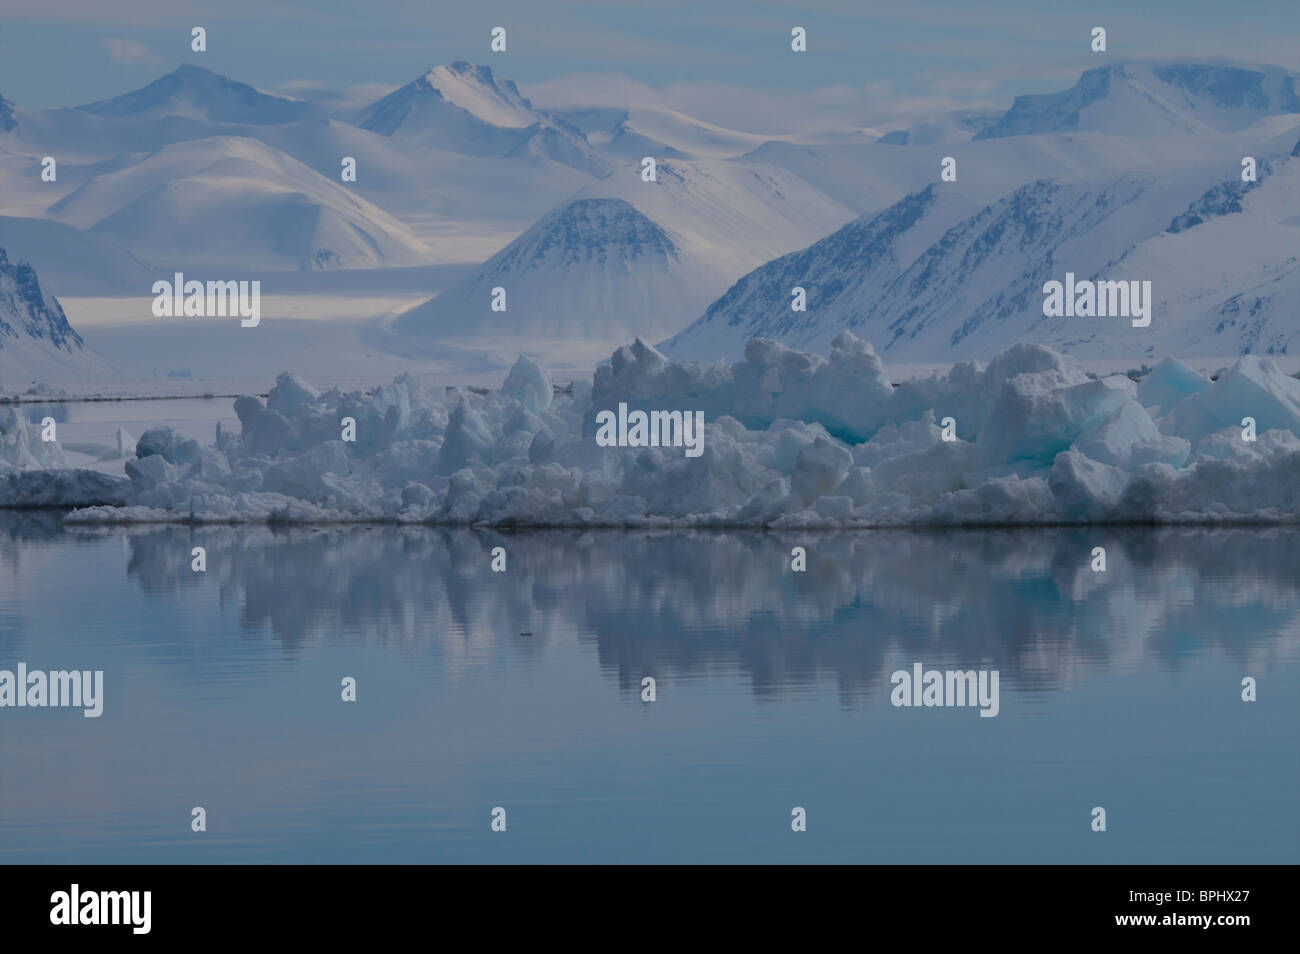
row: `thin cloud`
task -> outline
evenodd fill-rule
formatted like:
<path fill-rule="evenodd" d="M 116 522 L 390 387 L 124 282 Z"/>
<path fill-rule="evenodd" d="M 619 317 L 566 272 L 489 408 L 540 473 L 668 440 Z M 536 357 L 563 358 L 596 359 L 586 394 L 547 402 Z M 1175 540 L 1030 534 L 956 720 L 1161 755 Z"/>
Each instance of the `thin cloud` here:
<path fill-rule="evenodd" d="M 132 38 L 120 37 L 101 37 L 100 41 L 114 61 L 121 64 L 150 63 L 160 62 L 160 58 L 149 49 L 138 41 Z"/>
<path fill-rule="evenodd" d="M 340 89 L 331 88 L 321 81 L 308 79 L 295 79 L 278 84 L 270 90 L 299 100 L 313 102 L 325 107 L 340 116 L 358 111 L 395 90 L 398 86 L 381 83 L 366 83 L 353 85 Z"/>
<path fill-rule="evenodd" d="M 988 83 L 976 82 L 964 86 L 949 75 L 935 76 L 932 87 L 903 91 L 887 80 L 872 81 L 859 86 L 835 85 L 807 91 L 769 92 L 741 85 L 705 82 L 682 82 L 659 88 L 616 74 L 577 74 L 529 84 L 521 90 L 540 107 L 553 109 L 607 106 L 671 109 L 726 128 L 763 135 L 784 135 L 832 127 L 854 126 L 867 127 L 908 118 L 923 119 L 958 110 L 995 108 L 999 105 Z"/>

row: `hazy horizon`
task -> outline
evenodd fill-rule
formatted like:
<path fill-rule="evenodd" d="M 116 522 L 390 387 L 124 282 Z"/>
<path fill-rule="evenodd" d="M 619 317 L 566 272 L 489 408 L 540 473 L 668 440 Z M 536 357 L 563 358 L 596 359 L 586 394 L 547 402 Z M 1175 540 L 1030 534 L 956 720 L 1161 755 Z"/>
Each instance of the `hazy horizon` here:
<path fill-rule="evenodd" d="M 1158 1 L 1136 16 L 1125 3 L 1106 0 L 1075 11 L 1062 4 L 1012 2 L 978 10 L 947 0 L 868 11 L 852 3 L 780 4 L 660 4 L 647 16 L 635 4 L 574 2 L 558 4 L 494 3 L 447 9 L 395 0 L 355 9 L 342 0 L 321 4 L 233 2 L 217 8 L 142 0 L 125 12 L 75 0 L 12 0 L 0 36 L 0 95 L 27 109 L 83 105 L 139 88 L 187 61 L 269 92 L 354 106 L 369 103 L 437 65 L 463 60 L 491 67 L 542 107 L 654 104 L 743 131 L 775 133 L 835 124 L 870 125 L 953 109 L 1007 109 L 1016 95 L 1064 89 L 1095 63 L 1085 41 L 1093 25 L 1108 29 L 1111 59 L 1174 59 L 1271 65 L 1300 70 L 1300 47 L 1287 36 L 1300 28 L 1300 13 L 1293 4 L 1261 2 L 1246 17 L 1224 4 Z M 809 56 L 789 58 L 789 30 L 797 25 L 807 29 Z M 489 52 L 489 30 L 505 25 L 511 42 L 505 53 Z M 189 30 L 199 24 L 209 32 L 208 52 L 190 53 Z M 51 74 L 50 61 L 71 65 Z"/>

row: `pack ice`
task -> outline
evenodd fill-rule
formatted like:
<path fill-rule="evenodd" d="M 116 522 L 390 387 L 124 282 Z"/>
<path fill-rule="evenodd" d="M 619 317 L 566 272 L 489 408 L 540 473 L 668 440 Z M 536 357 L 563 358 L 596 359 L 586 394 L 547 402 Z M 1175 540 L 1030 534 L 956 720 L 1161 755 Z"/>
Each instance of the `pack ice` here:
<path fill-rule="evenodd" d="M 619 349 L 569 395 L 556 395 L 547 371 L 521 356 L 500 390 L 484 394 L 429 389 L 407 375 L 371 392 L 318 391 L 296 376 L 282 373 L 267 399 L 237 398 L 240 433 L 220 433 L 211 447 L 159 427 L 142 434 L 124 479 L 58 469 L 58 459 L 38 456 L 20 417 L 5 418 L 0 502 L 77 505 L 68 522 L 288 522 L 369 521 L 510 526 L 752 526 L 781 527 L 1146 522 L 1295 522 L 1300 511 L 1300 384 L 1267 359 L 1246 355 L 1212 382 L 1175 359 L 1166 359 L 1136 383 L 1125 375 L 1097 378 L 1047 347 L 1019 343 L 987 363 L 961 362 L 942 374 L 893 386 L 871 345 L 843 331 L 825 358 L 755 338 L 737 364 L 674 363 L 641 340 Z M 596 446 L 595 415 L 624 401 L 632 409 L 702 409 L 706 424 L 703 456 L 687 459 L 678 448 Z M 341 441 L 341 421 L 355 419 L 356 441 Z M 1240 421 L 1255 418 L 1258 438 L 1246 441 Z M 955 440 L 943 440 L 942 421 L 955 420 Z"/>

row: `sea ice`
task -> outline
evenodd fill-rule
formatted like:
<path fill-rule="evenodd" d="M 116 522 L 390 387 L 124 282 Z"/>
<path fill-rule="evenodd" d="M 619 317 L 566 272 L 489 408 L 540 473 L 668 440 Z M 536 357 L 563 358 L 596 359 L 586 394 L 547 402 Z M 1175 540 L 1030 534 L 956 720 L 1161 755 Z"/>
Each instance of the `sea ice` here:
<path fill-rule="evenodd" d="M 546 370 L 521 357 L 498 392 L 445 391 L 404 376 L 370 393 L 317 390 L 294 375 L 282 374 L 266 399 L 236 398 L 239 434 L 224 432 L 207 448 L 164 427 L 142 433 L 124 479 L 68 469 L 57 445 L 45 446 L 12 409 L 0 418 L 0 504 L 80 506 L 69 522 L 272 522 L 374 521 L 508 526 L 756 526 L 785 527 L 1226 521 L 1294 522 L 1300 519 L 1300 384 L 1267 359 L 1245 356 L 1212 383 L 1174 361 L 1162 362 L 1138 385 L 1123 375 L 1096 379 L 1044 346 L 1016 345 L 985 365 L 964 361 L 943 374 L 893 387 L 871 346 L 844 331 L 825 358 L 754 339 L 736 364 L 675 363 L 640 340 L 619 349 L 570 394 L 555 393 Z M 594 441 L 596 413 L 623 403 L 634 409 L 704 411 L 704 454 L 692 459 L 673 446 L 601 447 Z M 1257 419 L 1258 441 L 1244 440 L 1239 421 L 1246 415 Z M 344 439 L 346 418 L 355 422 L 355 440 Z M 956 426 L 945 436 L 941 421 L 949 416 Z"/>

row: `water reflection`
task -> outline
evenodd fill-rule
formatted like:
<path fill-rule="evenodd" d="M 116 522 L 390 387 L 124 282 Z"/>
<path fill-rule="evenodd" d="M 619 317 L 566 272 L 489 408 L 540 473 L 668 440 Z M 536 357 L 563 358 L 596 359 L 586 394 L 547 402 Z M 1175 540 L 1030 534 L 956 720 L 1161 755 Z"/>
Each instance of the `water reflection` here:
<path fill-rule="evenodd" d="M 0 514 L 0 661 L 105 670 L 103 717 L 43 709 L 0 709 L 0 860 L 49 862 L 794 861 L 1203 863 L 1300 861 L 1300 541 L 1285 529 L 1117 529 L 818 534 L 565 532 L 507 533 L 384 527 L 205 527 L 63 528 L 56 513 Z M 918 661 L 928 667 L 1000 670 L 1001 713 L 891 707 L 888 675 Z M 509 805 L 509 838 L 490 834 L 487 811 Z M 1089 811 L 1106 805 L 1114 830 L 1094 838 Z M 190 838 L 190 807 L 208 807 L 210 831 Z M 809 807 L 807 837 L 789 832 L 791 805 Z M 340 701 L 341 676 L 357 677 L 358 703 Z M 1240 700 L 1242 676 L 1259 679 L 1258 702 Z M 807 548 L 807 572 L 791 572 L 791 548 Z M 641 679 L 656 677 L 658 701 L 641 702 Z M 1107 548 L 1106 573 L 1090 571 L 1093 547 Z M 506 549 L 506 572 L 491 572 L 492 549 Z M 206 548 L 206 573 L 190 570 L 196 546 Z"/>
<path fill-rule="evenodd" d="M 1300 534 L 1288 529 L 1131 529 L 845 533 L 841 534 L 554 532 L 519 534 L 419 529 L 195 529 L 168 527 L 129 532 L 128 576 L 148 594 L 188 587 L 219 587 L 222 601 L 238 604 L 243 626 L 267 626 L 290 657 L 320 643 L 351 639 L 377 645 L 432 646 L 449 657 L 504 644 L 525 655 L 542 653 L 550 641 L 572 633 L 595 649 L 601 669 L 617 674 L 620 690 L 639 693 L 641 676 L 680 677 L 720 669 L 745 675 L 759 700 L 778 696 L 783 688 L 833 680 L 845 705 L 872 698 L 899 659 L 1001 669 L 1004 685 L 1043 691 L 1067 684 L 1080 666 L 1110 670 L 1151 664 L 1175 669 L 1190 655 L 1215 652 L 1243 666 L 1295 653 L 1300 595 Z M 190 571 L 194 546 L 207 549 L 207 574 Z M 1107 550 L 1107 571 L 1094 573 L 1089 564 L 1096 545 Z M 494 547 L 507 550 L 506 572 L 489 570 Z M 791 571 L 791 549 L 807 550 L 807 571 Z"/>

